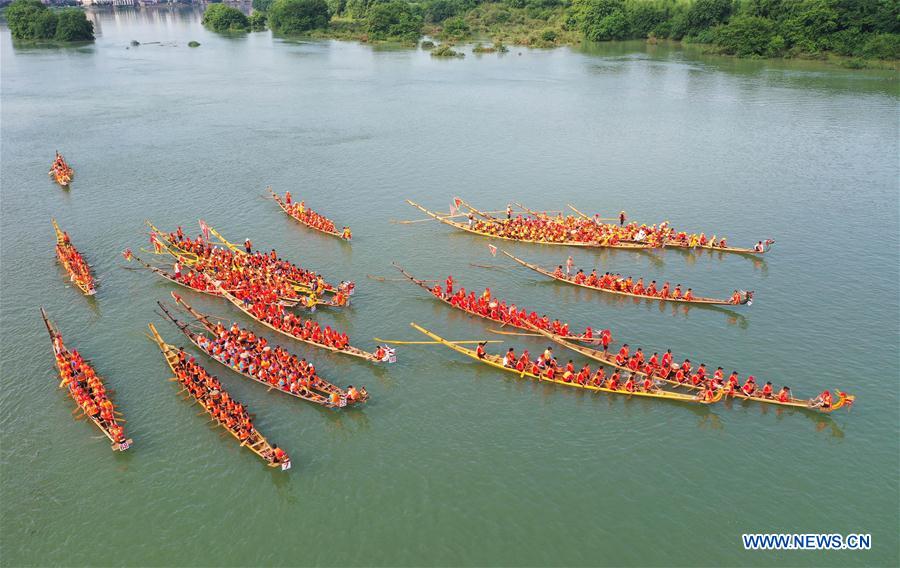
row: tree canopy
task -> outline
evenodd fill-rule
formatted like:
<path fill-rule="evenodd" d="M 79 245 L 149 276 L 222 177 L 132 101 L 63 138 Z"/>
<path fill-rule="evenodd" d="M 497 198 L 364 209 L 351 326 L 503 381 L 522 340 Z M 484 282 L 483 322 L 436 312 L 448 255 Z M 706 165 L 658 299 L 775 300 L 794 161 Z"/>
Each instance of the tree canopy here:
<path fill-rule="evenodd" d="M 88 20 L 84 12 L 77 8 L 67 8 L 59 10 L 52 10 L 37 0 L 14 0 L 6 10 L 6 17 L 11 34 L 15 39 L 24 40 L 49 40 L 66 42 L 89 41 L 94 40 L 93 23 Z"/>
<path fill-rule="evenodd" d="M 218 3 L 208 5 L 203 15 L 202 21 L 203 25 L 212 30 L 218 32 L 237 32 L 248 31 L 250 27 L 249 19 L 239 10 L 233 7 Z"/>
<path fill-rule="evenodd" d="M 275 0 L 269 8 L 268 12 L 269 18 L 269 26 L 274 32 L 282 34 L 300 34 L 314 29 L 325 28 L 330 18 L 328 6 L 324 0 Z"/>

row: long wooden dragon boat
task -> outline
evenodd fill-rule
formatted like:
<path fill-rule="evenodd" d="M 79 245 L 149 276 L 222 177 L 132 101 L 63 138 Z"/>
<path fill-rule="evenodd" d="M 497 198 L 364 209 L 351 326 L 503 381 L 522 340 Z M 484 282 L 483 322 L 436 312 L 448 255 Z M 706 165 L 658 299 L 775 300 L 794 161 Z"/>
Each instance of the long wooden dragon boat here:
<path fill-rule="evenodd" d="M 767 253 L 771 244 L 776 242 L 771 239 L 763 240 L 764 246 L 762 251 L 753 248 L 749 248 L 726 246 L 712 246 L 711 244 L 691 246 L 690 244 L 676 239 L 668 238 L 665 242 L 665 246 L 672 248 L 699 249 L 748 255 L 761 255 Z M 591 217 L 569 204 L 569 208 L 585 220 L 593 220 Z"/>
<path fill-rule="evenodd" d="M 211 358 L 235 372 L 255 382 L 268 387 L 269 391 L 275 390 L 302 400 L 328 408 L 343 408 L 350 404 L 364 403 L 368 397 L 353 401 L 348 400 L 348 392 L 318 376 L 318 381 L 303 392 L 293 392 L 288 388 L 280 388 L 276 385 L 261 379 L 236 365 L 230 364 L 212 351 L 210 336 L 215 337 L 217 327 L 211 323 L 208 316 L 194 309 L 178 295 L 173 293 L 172 295 L 177 304 L 190 314 L 196 324 L 194 325 L 181 321 L 169 311 L 165 304 L 157 302 L 163 313 L 195 346 Z M 249 347 L 243 346 L 258 356 L 263 354 L 258 342 Z M 282 346 L 268 346 L 271 351 L 286 351 Z M 336 395 L 337 401 L 332 402 L 332 395 Z M 194 331 L 194 327 L 198 327 L 198 331 Z M 241 332 L 247 331 L 241 328 Z"/>
<path fill-rule="evenodd" d="M 183 388 L 181 392 L 186 392 L 188 397 L 194 399 L 211 417 L 214 421 L 233 437 L 240 442 L 241 447 L 246 447 L 260 458 L 270 467 L 279 467 L 283 470 L 288 470 L 291 466 L 290 458 L 285 453 L 281 459 L 276 457 L 276 447 L 270 444 L 262 434 L 254 427 L 248 436 L 242 438 L 240 431 L 236 425 L 230 427 L 218 419 L 208 406 L 207 400 L 211 395 L 205 394 L 199 397 L 193 394 L 186 384 L 182 375 L 186 374 L 188 369 L 188 363 L 180 360 L 178 349 L 164 341 L 152 323 L 148 324 L 153 340 L 156 342 L 170 369 L 175 376 L 170 380 L 180 382 Z M 223 389 L 218 391 L 218 395 L 227 394 Z M 233 402 L 240 403 L 231 396 Z M 198 368 L 203 368 L 195 364 Z"/>
<path fill-rule="evenodd" d="M 642 250 L 652 248 L 648 245 L 630 243 L 604 244 L 601 242 L 588 242 L 565 240 L 567 241 L 551 241 L 514 238 L 500 235 L 496 235 L 475 229 L 464 223 L 450 220 L 448 217 L 441 216 L 410 200 L 406 200 L 407 203 L 440 222 L 468 233 L 484 237 L 509 241 L 533 244 L 587 248 L 609 248 L 633 250 Z"/>
<path fill-rule="evenodd" d="M 110 442 L 112 451 L 125 451 L 131 447 L 133 440 L 125 437 L 124 430 L 118 423 L 125 420 L 115 418 L 119 414 L 105 389 L 104 382 L 100 376 L 95 374 L 92 380 L 98 381 L 103 390 L 102 399 L 99 404 L 91 394 L 85 392 L 85 387 L 79 385 L 80 381 L 71 376 L 72 370 L 72 363 L 74 355 L 66 346 L 59 331 L 50 320 L 45 310 L 41 308 L 41 316 L 49 334 L 58 374 L 61 381 L 58 388 L 66 388 L 67 393 L 76 405 L 76 411 L 80 410 L 106 437 Z M 105 419 L 101 413 L 101 404 L 107 406 Z M 87 361 L 82 361 L 83 366 L 90 367 Z M 92 388 L 87 380 L 87 389 Z M 80 395 L 83 402 L 79 402 Z M 96 411 L 92 415 L 89 411 Z"/>
<path fill-rule="evenodd" d="M 776 399 L 753 395 L 747 395 L 741 391 L 736 390 L 733 396 L 735 398 L 780 406 L 796 408 L 824 413 L 829 413 L 844 406 L 850 406 L 855 400 L 855 396 L 846 393 L 838 389 L 834 389 L 838 394 L 838 401 L 834 402 L 831 407 L 823 408 L 814 406 L 810 400 L 793 398 L 789 401 L 782 402 Z M 639 371 L 633 371 L 626 366 L 617 364 L 613 353 L 606 353 L 602 351 L 574 343 L 560 336 L 548 332 L 532 326 L 533 331 L 561 345 L 586 357 L 615 368 L 635 373 L 639 376 L 646 377 L 646 373 Z M 681 383 L 675 380 L 662 378 L 654 374 L 654 379 L 661 380 L 676 387 L 696 390 L 700 388 L 687 383 Z"/>
<path fill-rule="evenodd" d="M 168 272 L 158 267 L 152 265 L 144 261 L 132 253 L 130 257 L 146 269 L 160 277 L 172 283 L 199 293 L 215 297 L 221 297 L 217 290 L 213 289 L 200 289 L 193 286 L 176 278 L 174 274 Z M 294 307 L 301 301 L 296 298 L 292 298 L 280 297 L 278 303 L 285 307 Z"/>
<path fill-rule="evenodd" d="M 267 190 L 278 205 L 287 215 L 302 225 L 308 228 L 349 242 L 352 238 L 349 233 L 349 227 L 347 232 L 330 231 L 316 226 L 308 222 L 295 213 L 282 197 L 273 191 L 271 187 L 267 187 Z M 321 216 L 329 221 L 336 227 L 332 220 Z M 313 210 L 306 208 L 310 211 Z"/>
<path fill-rule="evenodd" d="M 524 326 L 498 320 L 488 317 L 477 312 L 466 309 L 458 305 L 454 305 L 449 298 L 443 296 L 439 297 L 434 294 L 426 281 L 417 279 L 396 263 L 394 263 L 394 267 L 407 279 L 429 293 L 429 295 L 454 309 L 461 311 L 467 314 L 510 327 L 528 331 L 530 328 Z M 568 338 L 575 341 L 581 341 L 591 343 L 599 343 L 600 337 L 587 337 L 583 335 L 569 335 Z"/>
<path fill-rule="evenodd" d="M 213 282 L 216 288 L 221 294 L 225 298 L 243 313 L 258 323 L 272 330 L 285 336 L 304 343 L 339 354 L 347 355 L 362 359 L 373 363 L 386 362 L 391 362 L 386 353 L 384 358 L 380 358 L 376 357 L 375 353 L 371 353 L 350 345 L 343 349 L 338 349 L 334 347 L 306 339 L 274 326 L 268 322 L 258 317 L 247 308 L 242 301 L 229 292 L 223 289 L 220 284 Z"/>
<path fill-rule="evenodd" d="M 582 385 L 576 382 L 568 382 L 557 379 L 549 379 L 548 377 L 535 375 L 527 370 L 521 371 L 503 365 L 502 357 L 486 353 L 484 358 L 480 358 L 474 350 L 463 347 L 453 342 L 448 341 L 436 334 L 412 322 L 410 325 L 436 342 L 446 346 L 455 351 L 489 366 L 515 374 L 522 378 L 526 377 L 540 381 L 597 392 L 604 392 L 613 394 L 670 400 L 679 402 L 708 405 L 716 402 L 722 398 L 721 393 L 717 393 L 715 398 L 710 401 L 703 400 L 698 396 L 660 390 L 648 391 L 636 390 L 632 392 L 624 390 L 615 390 L 604 387 L 592 385 Z"/>
<path fill-rule="evenodd" d="M 550 278 L 571 285 L 606 293 L 629 297 L 688 304 L 723 305 L 735 306 L 740 305 L 752 305 L 753 291 L 743 292 L 740 304 L 736 304 L 729 300 L 696 296 L 689 300 L 684 298 L 664 297 L 656 295 L 639 294 L 595 286 L 585 283 L 579 283 L 570 278 L 559 276 L 545 268 L 525 261 L 501 249 L 502 253 L 521 265 Z"/>
<path fill-rule="evenodd" d="M 144 221 L 151 230 L 151 235 L 156 235 L 158 243 L 164 253 L 179 258 L 191 266 L 200 260 L 197 254 L 181 246 L 181 244 L 167 233 L 159 229 L 148 220 Z M 218 242 L 207 243 L 213 246 L 221 246 L 238 256 L 250 256 L 241 246 L 229 241 L 212 227 L 207 225 L 206 227 Z M 311 287 L 309 283 L 286 277 L 298 293 L 311 293 Z M 323 293 L 337 294 L 338 287 L 330 283 L 326 282 L 326 287 Z M 317 272 L 302 268 L 296 265 L 290 264 L 298 270 L 306 270 L 318 276 Z M 348 296 L 353 294 L 355 289 L 351 286 L 347 293 Z M 320 302 L 330 305 L 335 305 L 325 302 Z"/>
<path fill-rule="evenodd" d="M 57 150 L 55 160 L 48 173 L 54 181 L 64 189 L 69 189 L 70 183 L 74 175 L 74 171 L 67 163 L 61 154 Z"/>
<path fill-rule="evenodd" d="M 72 283 L 81 290 L 84 295 L 91 296 L 96 293 L 95 284 L 88 265 L 79 252 L 72 244 L 67 234 L 62 231 L 55 220 L 51 219 L 52 224 L 56 235 L 56 244 L 55 249 L 57 258 L 69 275 Z M 77 262 L 73 262 L 72 258 L 80 258 L 83 266 L 79 266 Z"/>

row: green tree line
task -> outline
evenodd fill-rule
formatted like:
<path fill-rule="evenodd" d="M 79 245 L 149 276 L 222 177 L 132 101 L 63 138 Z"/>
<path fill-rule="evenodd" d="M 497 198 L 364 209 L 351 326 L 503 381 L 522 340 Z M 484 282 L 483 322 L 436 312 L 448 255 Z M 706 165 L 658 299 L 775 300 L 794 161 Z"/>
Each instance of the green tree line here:
<path fill-rule="evenodd" d="M 490 1 L 468 0 L 253 0 L 254 15 L 277 33 L 292 34 L 315 32 L 340 36 L 342 32 L 361 39 L 415 41 L 424 33 L 452 40 L 466 38 L 476 33 L 519 44 L 549 46 L 585 40 L 666 39 L 706 44 L 718 52 L 745 57 L 773 57 L 814 56 L 826 53 L 865 58 L 900 59 L 900 0 L 510 0 Z"/>
<path fill-rule="evenodd" d="M 60 41 L 64 42 L 89 41 L 94 40 L 93 23 L 87 20 L 85 13 L 79 8 L 50 9 L 38 0 L 15 0 L 6 9 L 4 13 L 12 37 L 18 40 Z"/>

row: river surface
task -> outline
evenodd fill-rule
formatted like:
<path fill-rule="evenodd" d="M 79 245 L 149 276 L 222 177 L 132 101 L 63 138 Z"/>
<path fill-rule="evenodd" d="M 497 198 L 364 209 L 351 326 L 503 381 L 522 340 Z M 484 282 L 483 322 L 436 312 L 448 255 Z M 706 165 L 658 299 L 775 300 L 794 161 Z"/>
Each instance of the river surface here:
<path fill-rule="evenodd" d="M 330 41 L 282 41 L 265 32 L 227 38 L 203 30 L 196 10 L 144 10 L 93 12 L 99 36 L 93 45 L 65 48 L 14 47 L 6 27 L 0 37 L 2 56 L 2 449 L 2 552 L 4 565 L 761 565 L 898 565 L 900 454 L 898 300 L 898 80 L 889 72 L 853 71 L 811 63 L 740 61 L 635 43 L 434 60 L 428 52 Z M 451 311 L 408 283 L 368 279 L 367 274 L 394 279 L 393 260 L 424 279 L 453 276 L 466 288 L 491 287 L 495 294 L 583 327 L 611 327 L 615 342 L 674 352 L 792 387 L 799 397 L 838 387 L 857 395 L 856 406 L 827 416 L 739 402 L 706 407 L 585 393 L 530 383 L 496 372 L 437 345 L 400 346 L 396 365 L 378 368 L 265 334 L 312 360 L 335 383 L 367 386 L 373 400 L 364 409 L 332 413 L 265 389 L 197 355 L 256 414 L 259 430 L 294 456 L 290 473 L 271 471 L 178 396 L 163 358 L 144 334 L 151 321 L 172 344 L 186 343 L 153 309 L 173 288 L 149 273 L 125 270 L 122 249 L 148 247 L 145 220 L 195 233 L 200 217 L 236 242 L 249 237 L 260 247 L 359 285 L 350 310 L 314 316 L 348 331 L 354 344 L 371 350 L 375 338 L 420 340 L 412 320 L 453 339 L 506 339 L 492 348 L 543 349 L 542 340 L 492 335 L 488 324 Z M 766 259 L 666 251 L 651 254 L 503 245 L 523 258 L 553 266 L 573 252 L 576 265 L 689 285 L 702 294 L 727 297 L 735 287 L 757 291 L 752 308 L 718 310 L 626 301 L 553 283 L 490 253 L 485 240 L 434 223 L 396 224 L 390 220 L 422 218 L 404 199 L 446 211 L 454 194 L 492 210 L 514 200 L 538 209 L 578 208 L 715 233 L 746 247 L 767 236 L 778 241 Z M 38 308 L 44 305 L 70 343 L 91 359 L 116 393 L 134 448 L 115 455 L 92 427 L 71 417 L 72 404 L 56 386 L 52 357 Z M 739 536 L 746 532 L 872 533 L 872 550 L 858 552 L 745 552 Z M 355 231 L 352 246 L 303 230 L 262 196 L 266 185 L 291 193 Z M 101 287 L 93 300 L 77 294 L 55 262 L 50 217 L 55 217 L 92 264 Z M 57 148 L 77 171 L 70 192 L 61 191 L 45 174 Z M 200 310 L 258 329 L 225 302 L 184 292 Z"/>

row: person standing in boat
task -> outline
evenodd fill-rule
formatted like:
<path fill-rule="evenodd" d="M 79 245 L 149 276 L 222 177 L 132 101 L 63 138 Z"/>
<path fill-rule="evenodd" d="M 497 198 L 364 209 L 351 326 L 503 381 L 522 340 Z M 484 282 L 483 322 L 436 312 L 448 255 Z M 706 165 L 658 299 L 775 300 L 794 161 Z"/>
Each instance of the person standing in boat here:
<path fill-rule="evenodd" d="M 566 263 L 566 276 L 569 276 L 574 266 L 574 261 L 573 256 L 570 255 L 567 260 Z"/>
<path fill-rule="evenodd" d="M 627 219 L 626 213 L 624 210 L 620 211 L 619 218 L 620 226 L 624 226 L 625 222 Z"/>

